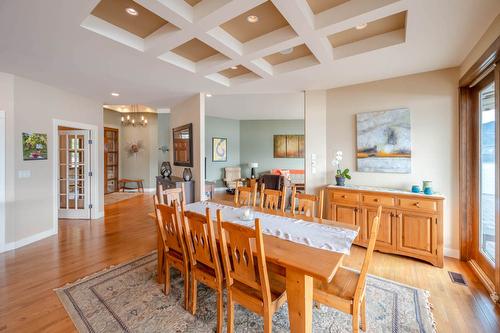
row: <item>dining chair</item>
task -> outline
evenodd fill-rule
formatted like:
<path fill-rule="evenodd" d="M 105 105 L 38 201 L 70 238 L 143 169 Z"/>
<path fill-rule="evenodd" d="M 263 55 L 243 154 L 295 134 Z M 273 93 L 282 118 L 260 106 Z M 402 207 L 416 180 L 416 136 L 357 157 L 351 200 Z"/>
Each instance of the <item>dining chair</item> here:
<path fill-rule="evenodd" d="M 337 271 L 332 281 L 327 284 L 314 280 L 313 300 L 317 302 L 337 309 L 341 311 L 352 315 L 353 332 L 359 332 L 359 315 L 361 315 L 361 329 L 366 332 L 366 280 L 369 267 L 372 257 L 379 228 L 382 209 L 379 205 L 376 215 L 373 220 L 370 237 L 363 264 L 360 272 L 342 267 Z"/>
<path fill-rule="evenodd" d="M 197 283 L 198 281 L 211 288 L 217 292 L 217 332 L 222 332 L 223 314 L 223 277 L 215 235 L 213 224 L 210 214 L 209 208 L 206 208 L 206 215 L 204 215 L 193 212 L 186 211 L 181 207 L 181 214 L 184 218 L 184 224 L 185 236 L 189 258 L 191 276 L 190 285 L 190 298 L 191 302 L 189 311 L 194 315 L 197 307 Z"/>
<path fill-rule="evenodd" d="M 264 320 L 264 333 L 272 332 L 272 316 L 287 300 L 285 280 L 267 269 L 261 224 L 259 219 L 255 219 L 255 230 L 236 224 L 222 221 L 221 211 L 217 210 L 217 217 L 220 245 L 227 289 L 227 332 L 232 333 L 234 329 L 234 302 L 262 316 Z M 256 258 L 253 257 L 254 250 L 256 250 Z"/>
<path fill-rule="evenodd" d="M 171 285 L 170 278 L 170 268 L 171 266 L 180 271 L 184 279 L 184 305 L 187 310 L 188 306 L 189 295 L 188 291 L 189 281 L 189 277 L 188 254 L 183 233 L 183 229 L 180 223 L 179 213 L 177 201 L 173 201 L 171 207 L 164 204 L 159 204 L 156 197 L 156 206 L 158 229 L 159 229 L 163 246 L 163 257 L 164 261 L 162 266 L 165 277 L 165 282 L 164 293 L 169 294 Z"/>
<path fill-rule="evenodd" d="M 171 205 L 174 200 L 176 201 L 185 208 L 186 201 L 184 184 L 182 182 L 180 188 L 175 188 L 163 189 L 162 183 L 158 185 L 159 203 L 164 204 Z"/>
<path fill-rule="evenodd" d="M 256 204 L 257 194 L 257 183 L 255 183 L 254 186 L 250 187 L 242 186 L 238 186 L 235 191 L 234 202 L 236 205 L 241 206 L 253 206 L 253 208 Z"/>
<path fill-rule="evenodd" d="M 295 215 L 304 215 L 308 217 L 314 217 L 315 213 L 316 203 L 317 205 L 318 215 L 317 217 L 321 219 L 323 218 L 323 210 L 324 190 L 320 190 L 319 195 L 306 194 L 297 192 L 297 186 L 294 185 L 292 189 L 291 206 L 291 212 Z"/>
<path fill-rule="evenodd" d="M 286 187 L 284 187 L 280 190 L 266 189 L 264 184 L 261 185 L 260 200 L 260 207 L 263 209 L 269 209 L 283 212 L 285 211 L 286 191 Z"/>

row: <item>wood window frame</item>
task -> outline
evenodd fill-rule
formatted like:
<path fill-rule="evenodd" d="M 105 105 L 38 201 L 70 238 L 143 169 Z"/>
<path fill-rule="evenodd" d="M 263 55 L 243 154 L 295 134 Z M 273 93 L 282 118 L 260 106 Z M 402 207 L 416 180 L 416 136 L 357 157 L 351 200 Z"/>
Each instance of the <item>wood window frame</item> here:
<path fill-rule="evenodd" d="M 473 258 L 474 242 L 473 223 L 479 216 L 479 209 L 476 199 L 479 193 L 479 183 L 477 163 L 469 163 L 477 160 L 479 152 L 477 143 L 478 131 L 477 107 L 474 96 L 478 89 L 475 85 L 489 76 L 494 78 L 496 92 L 495 96 L 497 125 L 496 130 L 496 161 L 500 164 L 500 132 L 498 123 L 500 119 L 499 115 L 500 97 L 499 91 L 500 85 L 500 37 L 498 37 L 465 74 L 459 79 L 459 209 L 459 227 L 460 259 L 467 262 Z M 493 285 L 494 290 L 489 290 L 496 301 L 498 297 L 494 294 L 500 294 L 500 227 L 498 223 L 500 215 L 500 201 L 495 199 L 496 233 L 496 264 Z M 500 181 L 497 175 L 495 186 L 497 199 L 500 193 Z M 491 66 L 495 67 L 491 72 Z"/>

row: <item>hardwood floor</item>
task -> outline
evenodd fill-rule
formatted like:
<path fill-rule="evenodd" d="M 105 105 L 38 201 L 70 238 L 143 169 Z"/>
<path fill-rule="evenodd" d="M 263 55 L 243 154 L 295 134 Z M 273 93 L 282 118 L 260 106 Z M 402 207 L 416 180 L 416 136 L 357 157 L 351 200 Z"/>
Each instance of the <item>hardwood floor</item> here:
<path fill-rule="evenodd" d="M 61 220 L 59 226 L 59 234 L 14 251 L 0 254 L 0 332 L 73 332 L 75 328 L 53 290 L 64 285 L 103 269 L 151 252 L 156 248 L 156 231 L 152 220 L 146 214 L 152 211 L 152 196 L 145 194 L 119 203 L 107 206 L 105 212 L 107 218 L 96 221 Z M 422 262 L 407 258 L 374 252 L 370 273 L 382 277 L 428 290 L 431 295 L 430 300 L 434 307 L 433 311 L 439 332 L 500 332 L 500 307 L 493 305 L 486 291 L 466 263 L 454 259 L 446 258 L 443 270 Z M 355 246 L 350 255 L 345 261 L 345 265 L 357 268 L 361 267 L 365 249 Z M 452 283 L 448 275 L 449 270 L 462 273 L 469 285 L 465 287 Z"/>

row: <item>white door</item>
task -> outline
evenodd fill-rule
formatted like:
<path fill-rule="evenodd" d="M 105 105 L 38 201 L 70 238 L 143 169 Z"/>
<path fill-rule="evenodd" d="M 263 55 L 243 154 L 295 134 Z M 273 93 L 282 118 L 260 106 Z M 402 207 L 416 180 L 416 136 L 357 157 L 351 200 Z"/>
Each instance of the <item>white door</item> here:
<path fill-rule="evenodd" d="M 5 193 L 6 195 L 5 188 L 5 154 L 6 149 L 5 144 L 5 111 L 0 111 L 0 254 L 3 250 L 3 246 L 5 245 Z"/>
<path fill-rule="evenodd" d="M 67 130 L 59 132 L 59 169 L 58 173 L 59 183 L 59 218 L 90 219 L 91 202 L 90 193 L 90 178 L 91 174 L 90 165 L 89 130 Z"/>

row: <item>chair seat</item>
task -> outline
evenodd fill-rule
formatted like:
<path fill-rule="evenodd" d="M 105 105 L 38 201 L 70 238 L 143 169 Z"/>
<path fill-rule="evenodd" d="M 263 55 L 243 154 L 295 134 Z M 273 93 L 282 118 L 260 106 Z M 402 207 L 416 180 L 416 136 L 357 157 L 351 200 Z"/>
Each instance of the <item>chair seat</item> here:
<path fill-rule="evenodd" d="M 326 284 L 316 280 L 314 282 L 314 294 L 326 294 L 337 297 L 344 300 L 349 301 L 353 301 L 359 277 L 359 272 L 344 268 L 340 267 L 336 273 L 333 279 L 330 283 Z"/>

